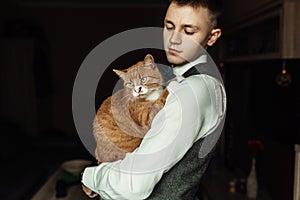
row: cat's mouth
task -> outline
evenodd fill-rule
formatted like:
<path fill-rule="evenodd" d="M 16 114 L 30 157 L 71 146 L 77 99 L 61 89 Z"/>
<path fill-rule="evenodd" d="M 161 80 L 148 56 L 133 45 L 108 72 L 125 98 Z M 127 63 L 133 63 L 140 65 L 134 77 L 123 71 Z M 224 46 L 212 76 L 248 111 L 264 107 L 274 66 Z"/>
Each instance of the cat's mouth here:
<path fill-rule="evenodd" d="M 133 92 L 132 95 L 134 98 L 145 98 L 147 95 L 147 93 L 139 93 Z"/>
<path fill-rule="evenodd" d="M 146 98 L 148 96 L 145 94 L 140 94 L 139 93 L 138 98 Z"/>
<path fill-rule="evenodd" d="M 135 87 L 134 88 L 132 92 L 133 96 L 134 97 L 142 97 L 147 95 L 148 91 L 148 89 L 142 86 L 137 86 Z"/>

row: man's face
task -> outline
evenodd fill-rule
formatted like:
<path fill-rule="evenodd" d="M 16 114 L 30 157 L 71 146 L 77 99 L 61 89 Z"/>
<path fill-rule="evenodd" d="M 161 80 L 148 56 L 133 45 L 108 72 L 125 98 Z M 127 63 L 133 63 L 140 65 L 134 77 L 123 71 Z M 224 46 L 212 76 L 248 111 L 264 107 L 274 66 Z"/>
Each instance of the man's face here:
<path fill-rule="evenodd" d="M 208 9 L 201 7 L 196 8 L 189 6 L 180 6 L 174 3 L 171 3 L 168 9 L 165 17 L 164 26 L 164 31 L 163 35 L 164 39 L 164 47 L 168 61 L 173 64 L 178 65 L 186 63 L 193 60 L 199 56 L 203 50 L 203 48 L 199 48 L 199 44 L 200 45 L 205 48 L 208 45 L 212 45 L 209 41 L 213 33 L 212 24 L 209 20 Z"/>

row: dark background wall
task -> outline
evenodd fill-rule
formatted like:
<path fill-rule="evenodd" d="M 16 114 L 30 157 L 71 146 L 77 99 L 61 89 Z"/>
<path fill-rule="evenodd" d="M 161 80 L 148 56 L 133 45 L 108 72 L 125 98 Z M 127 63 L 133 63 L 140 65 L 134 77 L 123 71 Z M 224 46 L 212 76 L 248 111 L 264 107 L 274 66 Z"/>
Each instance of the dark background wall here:
<path fill-rule="evenodd" d="M 299 122 L 299 90 L 300 84 L 297 77 L 299 76 L 299 60 L 290 60 L 286 61 L 287 70 L 290 74 L 292 78 L 291 84 L 286 87 L 280 87 L 276 82 L 277 75 L 281 74 L 282 66 L 282 60 L 270 60 L 266 61 L 239 62 L 226 64 L 226 84 L 228 99 L 228 112 L 225 137 L 226 139 L 227 162 L 230 167 L 242 169 L 246 173 L 250 172 L 251 160 L 251 154 L 248 145 L 248 141 L 253 139 L 263 141 L 265 149 L 257 154 L 257 172 L 261 187 L 263 185 L 268 188 L 272 199 L 291 199 L 293 194 L 294 158 L 294 144 L 300 142 L 298 120 Z"/>
<path fill-rule="evenodd" d="M 72 93 L 75 77 L 83 61 L 90 51 L 103 41 L 113 35 L 129 29 L 149 26 L 162 27 L 165 4 L 144 4 L 128 3 L 109 4 L 95 3 L 48 2 L 22 1 L 8 1 L 0 5 L 0 125 L 1 129 L 0 154 L 1 166 L 1 170 L 6 172 L 1 185 L 0 199 L 29 199 L 47 179 L 64 161 L 72 159 L 94 159 L 85 148 L 78 137 L 73 120 L 72 111 Z M 111 92 L 108 88 L 112 88 L 115 76 L 111 74 L 103 80 L 105 86 L 94 99 L 98 103 Z M 133 58 L 120 59 L 112 64 L 111 68 L 127 67 L 144 57 L 144 53 L 139 53 L 137 57 Z M 21 188 L 16 193 L 15 188 Z M 22 170 L 19 169 L 22 163 Z M 98 66 L 104 68 L 108 66 Z"/>
<path fill-rule="evenodd" d="M 40 59 L 39 63 L 36 64 L 35 81 L 33 84 L 36 87 L 45 87 L 38 89 L 45 95 L 37 100 L 41 103 L 39 113 L 43 119 L 39 119 L 38 130 L 57 129 L 72 135 L 75 131 L 72 118 L 71 101 L 73 85 L 78 70 L 81 64 L 90 51 L 104 40 L 116 34 L 129 29 L 148 26 L 161 27 L 163 22 L 164 5 L 133 5 L 129 6 L 93 5 L 88 4 L 80 5 L 73 4 L 61 5 L 51 4 L 41 5 L 37 4 L 32 6 L 14 6 L 8 7 L 2 13 L 3 17 L 1 19 L 2 40 L 28 40 L 28 46 L 33 45 L 32 49 L 33 59 Z M 132 62 L 124 63 L 124 67 L 129 66 Z M 44 51 L 44 55 L 40 55 L 40 50 Z M 19 48 L 17 43 L 15 48 Z M 106 68 L 108 66 L 98 66 Z"/>

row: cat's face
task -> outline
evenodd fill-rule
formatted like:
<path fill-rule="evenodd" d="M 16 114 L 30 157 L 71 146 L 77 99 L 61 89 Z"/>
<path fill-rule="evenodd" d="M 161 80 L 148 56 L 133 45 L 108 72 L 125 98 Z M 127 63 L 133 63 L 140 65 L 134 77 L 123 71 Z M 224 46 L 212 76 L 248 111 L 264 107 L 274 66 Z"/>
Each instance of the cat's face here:
<path fill-rule="evenodd" d="M 153 55 L 147 54 L 144 60 L 145 61 L 141 61 L 132 66 L 127 69 L 123 70 L 113 70 L 119 77 L 123 79 L 124 83 L 124 87 L 128 92 L 130 94 L 135 98 L 147 98 L 149 95 L 158 90 L 162 87 L 163 80 L 162 76 L 157 67 L 152 56 Z"/>

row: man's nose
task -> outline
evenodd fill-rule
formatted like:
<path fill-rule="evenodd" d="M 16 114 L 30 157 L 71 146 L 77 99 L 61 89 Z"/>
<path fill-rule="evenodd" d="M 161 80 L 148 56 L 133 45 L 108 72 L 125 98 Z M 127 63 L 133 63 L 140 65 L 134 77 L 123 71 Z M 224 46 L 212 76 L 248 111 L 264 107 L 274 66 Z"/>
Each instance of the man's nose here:
<path fill-rule="evenodd" d="M 174 31 L 173 31 L 171 36 L 170 39 L 170 43 L 175 44 L 180 44 L 182 39 L 181 37 L 182 37 L 180 32 Z"/>

